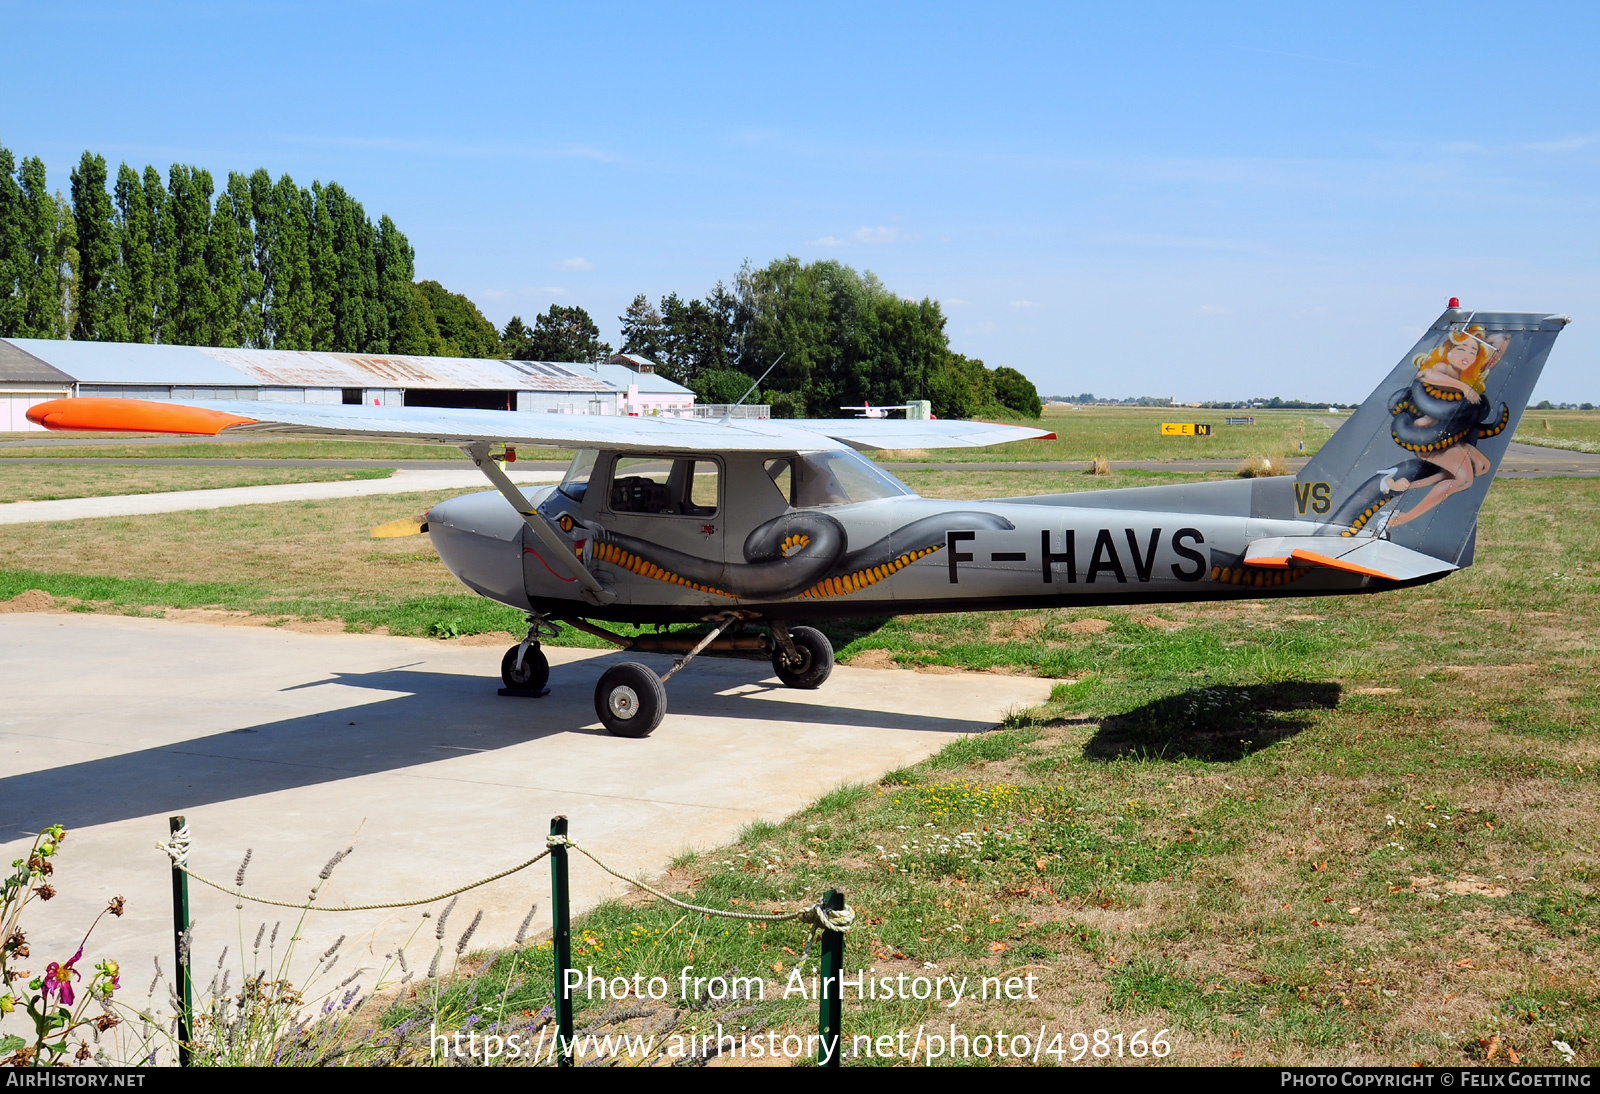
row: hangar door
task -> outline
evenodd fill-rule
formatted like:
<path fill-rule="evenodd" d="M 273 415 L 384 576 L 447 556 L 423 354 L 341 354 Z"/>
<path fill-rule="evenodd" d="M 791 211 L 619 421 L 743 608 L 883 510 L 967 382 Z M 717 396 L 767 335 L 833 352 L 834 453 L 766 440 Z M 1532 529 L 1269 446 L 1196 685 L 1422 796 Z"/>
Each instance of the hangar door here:
<path fill-rule="evenodd" d="M 68 393 L 64 391 L 46 392 L 30 392 L 0 391 L 0 432 L 44 431 L 42 427 L 38 426 L 27 420 L 26 411 L 32 406 L 51 400 L 65 397 Z"/>

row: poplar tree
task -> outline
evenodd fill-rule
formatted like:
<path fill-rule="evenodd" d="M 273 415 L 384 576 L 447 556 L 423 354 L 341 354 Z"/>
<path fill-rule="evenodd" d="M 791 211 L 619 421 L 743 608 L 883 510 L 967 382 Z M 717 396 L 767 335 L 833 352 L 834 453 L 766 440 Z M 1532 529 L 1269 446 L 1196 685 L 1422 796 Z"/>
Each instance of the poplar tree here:
<path fill-rule="evenodd" d="M 388 215 L 380 217 L 375 242 L 377 301 L 383 320 L 381 337 L 373 339 L 372 352 L 408 352 L 399 349 L 402 325 L 414 302 L 412 284 L 414 277 L 414 250 Z"/>
<path fill-rule="evenodd" d="M 167 190 L 155 166 L 146 165 L 142 178 L 146 225 L 151 255 L 151 323 L 149 340 L 156 343 L 171 342 L 169 310 L 176 307 L 175 230 L 171 222 Z"/>
<path fill-rule="evenodd" d="M 114 206 L 106 189 L 107 165 L 104 157 L 85 151 L 71 178 L 72 207 L 75 221 L 78 249 L 76 315 L 71 337 L 82 340 L 118 341 L 126 338 L 125 309 L 121 296 L 123 275 Z"/>
<path fill-rule="evenodd" d="M 45 164 L 37 156 L 23 159 L 19 175 L 22 203 L 20 259 L 22 266 L 20 335 L 45 338 L 62 338 L 67 334 L 70 309 L 70 269 L 67 265 L 75 240 L 75 228 L 67 204 L 48 191 Z"/>
<path fill-rule="evenodd" d="M 175 295 L 170 308 L 171 322 L 164 339 L 174 344 L 205 345 L 210 343 L 212 319 L 216 310 L 206 252 L 211 230 L 211 200 L 213 181 L 208 171 L 174 163 L 169 172 L 168 207 L 171 245 L 173 249 Z"/>
<path fill-rule="evenodd" d="M 234 252 L 232 257 L 233 271 L 238 287 L 236 318 L 240 346 L 261 347 L 263 343 L 262 301 L 263 277 L 258 269 L 251 180 L 241 173 L 231 172 L 226 193 L 235 225 Z"/>
<path fill-rule="evenodd" d="M 234 209 L 232 195 L 225 191 L 218 196 L 210 220 L 210 228 L 206 241 L 205 264 L 211 307 L 206 326 L 210 336 L 204 344 L 235 348 L 243 344 L 240 319 L 242 287 L 237 264 L 239 247 L 238 224 Z"/>
<path fill-rule="evenodd" d="M 122 337 L 131 342 L 151 342 L 154 316 L 154 255 L 148 205 L 138 173 L 124 162 L 119 168 L 115 192 L 117 237 L 124 280 L 120 303 Z"/>
<path fill-rule="evenodd" d="M 16 163 L 12 152 L 0 144 L 0 336 L 21 334 L 23 303 L 21 287 L 23 281 L 22 214 L 23 201 L 21 188 L 16 177 Z"/>

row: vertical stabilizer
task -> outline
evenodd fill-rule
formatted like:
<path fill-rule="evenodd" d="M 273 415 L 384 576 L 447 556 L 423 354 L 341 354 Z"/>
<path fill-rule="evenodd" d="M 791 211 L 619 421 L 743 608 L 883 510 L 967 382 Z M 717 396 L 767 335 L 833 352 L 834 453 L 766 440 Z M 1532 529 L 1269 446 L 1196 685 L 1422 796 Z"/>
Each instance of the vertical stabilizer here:
<path fill-rule="evenodd" d="M 1453 307 L 1445 311 L 1382 383 L 1317 453 L 1294 481 L 1296 516 L 1318 523 L 1321 535 L 1378 536 L 1457 565 L 1469 564 L 1479 510 L 1556 338 L 1569 320 L 1564 316 L 1529 313 L 1488 313 Z"/>

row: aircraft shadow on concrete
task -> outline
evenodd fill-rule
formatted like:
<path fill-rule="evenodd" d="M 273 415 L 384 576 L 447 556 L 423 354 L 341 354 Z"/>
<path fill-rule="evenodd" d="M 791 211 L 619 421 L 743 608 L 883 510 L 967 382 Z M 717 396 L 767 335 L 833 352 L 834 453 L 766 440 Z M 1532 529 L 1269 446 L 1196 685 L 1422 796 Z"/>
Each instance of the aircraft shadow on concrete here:
<path fill-rule="evenodd" d="M 77 828 L 429 764 L 472 752 L 492 751 L 570 732 L 610 738 L 593 713 L 593 689 L 601 671 L 625 657 L 615 654 L 551 667 L 550 694 L 538 699 L 497 696 L 498 678 L 394 669 L 332 676 L 283 688 L 285 692 L 328 684 L 404 693 L 314 714 L 187 739 L 138 751 L 0 778 L 0 840 L 31 834 L 52 823 Z M 754 664 L 746 676 L 711 660 L 703 672 L 692 666 L 669 682 L 669 720 L 648 740 L 616 741 L 619 747 L 654 750 L 664 757 L 673 746 L 672 715 L 778 721 L 911 731 L 982 732 L 994 723 L 750 697 L 788 689 L 760 685 L 767 671 Z M 758 690 L 731 696 L 716 693 L 752 683 Z"/>
<path fill-rule="evenodd" d="M 1216 686 L 1184 691 L 1102 719 L 1099 730 L 1084 746 L 1084 757 L 1094 760 L 1139 759 L 1174 760 L 1188 758 L 1211 762 L 1232 762 L 1289 738 L 1314 725 L 1313 710 L 1335 708 L 1343 691 L 1338 683 L 1292 681 L 1249 686 Z"/>

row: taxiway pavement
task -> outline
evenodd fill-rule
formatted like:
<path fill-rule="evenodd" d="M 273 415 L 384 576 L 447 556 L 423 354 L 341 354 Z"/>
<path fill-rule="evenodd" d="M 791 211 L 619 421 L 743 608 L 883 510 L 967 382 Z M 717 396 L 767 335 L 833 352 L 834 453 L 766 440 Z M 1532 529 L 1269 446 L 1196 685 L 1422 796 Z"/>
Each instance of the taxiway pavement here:
<path fill-rule="evenodd" d="M 781 818 L 843 783 L 872 781 L 1046 698 L 1052 682 L 1037 678 L 840 668 L 818 692 L 785 690 L 762 661 L 700 658 L 668 684 L 669 713 L 652 738 L 630 741 L 609 736 L 596 721 L 591 698 L 599 673 L 625 655 L 550 647 L 550 694 L 540 699 L 499 697 L 498 665 L 504 648 L 370 635 L 319 634 L 100 615 L 0 614 L 0 861 L 18 857 L 39 828 L 57 822 L 70 829 L 53 881 L 58 897 L 27 912 L 33 967 L 69 957 L 87 923 L 111 896 L 128 898 L 126 917 L 101 921 L 84 962 L 119 959 L 132 1003 L 143 1005 L 155 958 L 172 970 L 170 873 L 156 842 L 166 838 L 168 815 L 186 814 L 193 835 L 192 868 L 229 883 L 248 847 L 253 852 L 244 887 L 253 894 L 302 901 L 331 854 L 355 844 L 320 899 L 325 904 L 381 901 L 443 892 L 542 851 L 551 816 L 568 815 L 573 838 L 630 876 L 660 874 L 680 850 L 720 846 L 752 820 Z M 416 933 L 422 908 L 397 912 L 317 914 L 302 928 L 297 975 L 341 933 L 348 937 L 333 983 L 361 965 L 374 969 L 412 933 L 408 959 L 425 970 L 435 951 L 433 920 Z M 486 912 L 471 949 L 505 946 L 535 903 L 534 932 L 549 925 L 549 870 L 543 864 L 464 895 L 446 931 L 446 957 L 478 908 Z M 196 975 L 205 986 L 225 945 L 236 986 L 241 938 L 247 948 L 261 921 L 292 934 L 296 913 L 246 904 L 192 883 Z M 574 854 L 573 893 L 579 910 L 627 889 Z M 830 882 L 824 861 L 812 889 L 790 896 L 814 899 Z M 666 656 L 628 655 L 665 671 Z"/>

